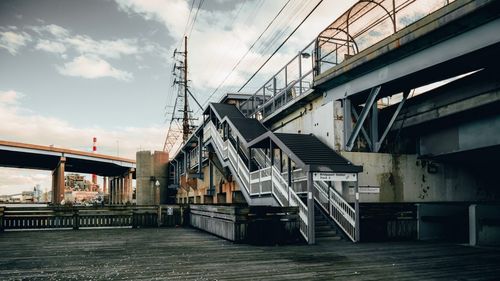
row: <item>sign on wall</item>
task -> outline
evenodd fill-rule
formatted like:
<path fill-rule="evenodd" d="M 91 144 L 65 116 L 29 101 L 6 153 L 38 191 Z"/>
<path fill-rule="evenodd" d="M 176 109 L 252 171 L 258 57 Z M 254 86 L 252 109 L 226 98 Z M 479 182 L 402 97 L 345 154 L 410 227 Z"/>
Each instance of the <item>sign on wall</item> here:
<path fill-rule="evenodd" d="M 316 181 L 344 181 L 349 182 L 356 181 L 357 179 L 357 174 L 355 173 L 333 173 L 325 172 L 327 173 L 321 172 L 314 172 L 313 175 L 313 180 Z"/>

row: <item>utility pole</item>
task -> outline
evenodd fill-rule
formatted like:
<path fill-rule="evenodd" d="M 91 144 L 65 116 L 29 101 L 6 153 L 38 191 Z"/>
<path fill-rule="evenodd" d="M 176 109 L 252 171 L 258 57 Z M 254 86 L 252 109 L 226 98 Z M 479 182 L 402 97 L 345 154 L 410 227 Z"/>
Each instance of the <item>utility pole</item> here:
<path fill-rule="evenodd" d="M 188 103 L 188 87 L 187 70 L 188 66 L 187 61 L 187 36 L 185 36 L 184 39 L 184 78 L 184 97 L 183 118 L 183 143 L 185 143 L 188 139 L 190 132 L 189 116 L 188 111 L 189 110 Z"/>

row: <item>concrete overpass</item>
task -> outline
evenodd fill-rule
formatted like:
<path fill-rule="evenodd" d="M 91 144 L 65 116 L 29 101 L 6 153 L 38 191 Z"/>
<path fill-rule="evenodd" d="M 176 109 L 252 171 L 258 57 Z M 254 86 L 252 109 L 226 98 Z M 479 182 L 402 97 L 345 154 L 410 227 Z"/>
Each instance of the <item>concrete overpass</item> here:
<path fill-rule="evenodd" d="M 48 170 L 52 171 L 52 202 L 59 205 L 64 197 L 64 172 L 86 173 L 90 173 L 105 177 L 103 189 L 106 190 L 109 183 L 110 203 L 115 204 L 124 203 L 131 200 L 132 192 L 132 180 L 135 176 L 135 171 L 136 165 L 135 160 L 112 156 L 56 147 L 6 141 L 0 141 L 0 166 L 5 167 L 44 170 Z"/>

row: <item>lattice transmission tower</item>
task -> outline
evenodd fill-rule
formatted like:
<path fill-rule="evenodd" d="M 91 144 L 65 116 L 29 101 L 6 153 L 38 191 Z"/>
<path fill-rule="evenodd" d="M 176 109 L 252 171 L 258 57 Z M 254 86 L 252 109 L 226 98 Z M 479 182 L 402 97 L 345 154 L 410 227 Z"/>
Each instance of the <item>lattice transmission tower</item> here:
<path fill-rule="evenodd" d="M 172 112 L 167 112 L 167 115 L 170 115 L 169 126 L 166 137 L 163 150 L 169 152 L 169 155 L 173 156 L 178 148 L 187 141 L 190 135 L 195 127 L 193 121 L 198 120 L 192 117 L 193 113 L 189 104 L 189 97 L 191 97 L 196 104 L 200 106 L 198 102 L 189 89 L 188 68 L 187 35 L 184 39 L 184 51 L 180 51 L 174 50 L 173 58 L 175 63 L 172 70 L 174 78 L 172 86 L 174 89 L 173 93 L 176 95 L 174 104 L 171 108 Z"/>

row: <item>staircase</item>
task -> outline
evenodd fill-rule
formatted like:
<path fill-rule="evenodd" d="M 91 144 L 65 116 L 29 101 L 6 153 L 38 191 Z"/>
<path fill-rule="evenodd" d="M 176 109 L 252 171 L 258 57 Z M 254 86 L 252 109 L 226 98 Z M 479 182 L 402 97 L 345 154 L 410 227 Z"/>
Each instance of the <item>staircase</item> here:
<path fill-rule="evenodd" d="M 244 162 L 239 152 L 229 140 L 223 140 L 221 135 L 213 123 L 210 120 L 204 127 L 204 142 L 211 141 L 218 157 L 223 165 L 228 167 L 241 188 L 242 193 L 249 204 L 255 200 L 260 200 L 268 198 L 273 199 L 281 206 L 298 206 L 299 212 L 300 232 L 306 241 L 309 241 L 307 234 L 308 224 L 307 216 L 308 212 L 307 207 L 292 189 L 288 187 L 286 182 L 282 175 L 275 166 L 269 166 L 270 162 L 260 163 L 262 168 L 258 170 L 250 172 L 245 160 Z M 237 128 L 231 126 L 231 129 L 237 131 Z M 270 201 L 260 201 L 264 203 Z"/>
<path fill-rule="evenodd" d="M 286 172 L 282 173 L 279 164 L 271 159 L 269 155 L 262 148 L 253 148 L 250 161 L 237 142 L 232 143 L 230 138 L 225 135 L 221 128 L 216 127 L 212 120 L 208 120 L 203 126 L 203 143 L 210 143 L 222 165 L 228 168 L 240 187 L 240 189 L 249 205 L 263 205 L 296 206 L 299 210 L 300 232 L 306 241 L 310 242 L 309 236 L 309 228 L 308 213 L 314 210 L 308 210 L 307 204 L 299 197 L 308 194 L 301 190 L 294 190 L 297 184 L 307 180 L 307 174 L 300 168 L 292 171 L 292 185 L 286 180 L 288 176 Z M 355 210 L 342 197 L 336 190 L 323 181 L 314 181 L 312 191 L 316 203 L 314 208 L 315 216 L 315 237 L 321 241 L 328 240 L 339 240 L 343 237 L 353 241 L 357 241 L 355 220 L 356 216 Z M 219 124 L 226 121 L 226 129 L 234 133 L 241 134 L 236 125 L 226 117 L 219 120 Z M 319 143 L 314 146 L 316 150 L 327 149 L 321 147 L 319 140 L 309 138 L 308 141 L 315 141 Z M 296 141 L 292 143 L 287 143 L 286 147 L 294 146 L 301 145 L 301 142 Z M 335 152 L 326 153 L 316 156 L 322 159 Z M 308 158 L 307 152 L 301 150 L 302 157 Z M 245 118 L 236 118 L 232 121 L 244 119 Z M 251 139 L 255 136 L 251 136 L 245 140 Z"/>
<path fill-rule="evenodd" d="M 336 228 L 331 224 L 331 220 L 326 217 L 319 208 L 318 206 L 315 206 L 315 232 L 316 242 L 319 243 L 329 241 L 335 241 L 342 240 L 342 236 Z"/>

